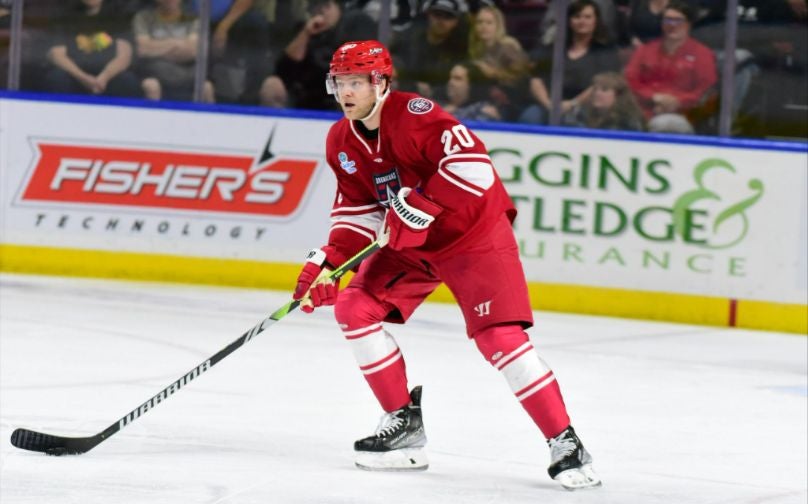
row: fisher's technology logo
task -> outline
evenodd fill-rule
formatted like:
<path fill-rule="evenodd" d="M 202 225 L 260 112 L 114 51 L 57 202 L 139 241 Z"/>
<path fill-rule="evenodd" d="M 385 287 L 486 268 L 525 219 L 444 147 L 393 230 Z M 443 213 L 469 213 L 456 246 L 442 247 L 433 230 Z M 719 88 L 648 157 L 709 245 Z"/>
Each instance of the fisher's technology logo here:
<path fill-rule="evenodd" d="M 675 159 L 608 156 L 555 151 L 541 152 L 527 156 L 515 149 L 499 148 L 489 152 L 520 214 L 516 226 L 521 254 L 525 260 L 548 260 L 607 268 L 629 267 L 657 271 L 687 271 L 698 274 L 712 274 L 729 277 L 745 277 L 746 257 L 734 251 L 745 241 L 752 226 L 753 209 L 765 194 L 764 183 L 759 179 L 742 175 L 731 162 L 720 158 L 703 159 L 690 168 Z M 529 195 L 519 194 L 524 189 Z"/>
<path fill-rule="evenodd" d="M 198 366 L 147 401 L 124 417 L 119 420 L 119 428 L 123 428 L 163 401 L 178 391 L 183 387 L 203 373 L 209 370 L 212 365 L 209 359 Z"/>
<path fill-rule="evenodd" d="M 139 233 L 153 232 L 163 235 L 212 237 L 226 235 L 233 239 L 261 239 L 266 229 L 259 225 L 233 224 L 234 219 L 246 223 L 259 220 L 288 218 L 299 208 L 319 161 L 309 156 L 276 154 L 272 153 L 273 131 L 264 147 L 257 155 L 224 153 L 212 149 L 202 152 L 185 149 L 168 149 L 145 146 L 105 146 L 94 144 L 32 139 L 37 156 L 29 176 L 17 201 L 26 206 L 43 208 L 35 216 L 33 226 L 44 229 Z"/>

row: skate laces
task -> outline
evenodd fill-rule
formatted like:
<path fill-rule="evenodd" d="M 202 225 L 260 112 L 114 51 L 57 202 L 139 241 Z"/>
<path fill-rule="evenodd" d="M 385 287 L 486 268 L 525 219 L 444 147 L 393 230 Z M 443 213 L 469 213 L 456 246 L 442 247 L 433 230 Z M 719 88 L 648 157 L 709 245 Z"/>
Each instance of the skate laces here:
<path fill-rule="evenodd" d="M 553 462 L 560 460 L 570 455 L 576 450 L 577 446 L 575 439 L 571 437 L 567 437 L 563 434 L 555 438 L 550 439 L 548 443 L 551 450 L 551 457 Z"/>
<path fill-rule="evenodd" d="M 398 410 L 382 416 L 376 429 L 375 435 L 378 437 L 384 437 L 390 435 L 401 427 L 405 422 L 403 415 L 399 416 L 399 414 L 403 413 L 403 410 Z"/>

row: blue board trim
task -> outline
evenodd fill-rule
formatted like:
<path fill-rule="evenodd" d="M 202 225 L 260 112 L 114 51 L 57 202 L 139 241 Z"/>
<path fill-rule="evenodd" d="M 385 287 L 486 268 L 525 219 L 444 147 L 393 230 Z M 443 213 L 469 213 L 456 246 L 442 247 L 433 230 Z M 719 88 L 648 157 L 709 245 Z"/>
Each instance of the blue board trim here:
<path fill-rule="evenodd" d="M 651 133 L 594 130 L 582 128 L 556 127 L 507 123 L 498 123 L 469 121 L 469 125 L 476 129 L 498 132 L 509 132 L 582 138 L 700 146 L 775 151 L 799 153 L 808 153 L 808 142 L 794 141 L 775 141 L 755 139 L 729 138 Z M 277 109 L 264 107 L 221 104 L 204 104 L 189 102 L 152 101 L 135 99 L 25 92 L 0 90 L 0 98 L 29 101 L 95 105 L 196 112 L 213 113 L 335 121 L 343 116 L 338 112 L 285 109 Z"/>

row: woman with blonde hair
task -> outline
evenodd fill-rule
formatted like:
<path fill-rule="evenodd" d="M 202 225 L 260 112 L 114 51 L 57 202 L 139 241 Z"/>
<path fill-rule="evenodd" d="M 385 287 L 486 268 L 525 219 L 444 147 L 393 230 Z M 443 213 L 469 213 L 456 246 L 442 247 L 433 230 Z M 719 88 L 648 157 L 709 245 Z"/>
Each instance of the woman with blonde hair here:
<path fill-rule="evenodd" d="M 604 72 L 594 76 L 591 88 L 591 92 L 586 99 L 563 116 L 563 125 L 598 129 L 633 131 L 644 131 L 644 116 L 624 77 L 616 72 Z"/>
<path fill-rule="evenodd" d="M 513 110 L 515 115 L 522 107 L 527 98 L 527 83 L 529 68 L 529 57 L 517 40 L 506 33 L 504 14 L 495 6 L 487 4 L 480 7 L 474 15 L 469 38 L 469 58 L 487 78 L 493 81 L 491 96 L 499 108 L 503 111 Z"/>
<path fill-rule="evenodd" d="M 504 14 L 496 7 L 492 5 L 483 5 L 475 14 L 469 40 L 469 54 L 472 59 L 488 78 L 496 80 L 504 84 L 511 84 L 527 76 L 529 60 L 528 56 L 518 41 L 506 33 Z"/>

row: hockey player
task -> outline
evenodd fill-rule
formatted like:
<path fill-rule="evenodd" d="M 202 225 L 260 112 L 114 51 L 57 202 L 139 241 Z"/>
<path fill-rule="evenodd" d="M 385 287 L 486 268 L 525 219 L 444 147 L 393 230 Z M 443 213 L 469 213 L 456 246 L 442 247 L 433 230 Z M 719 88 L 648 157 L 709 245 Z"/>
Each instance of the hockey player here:
<path fill-rule="evenodd" d="M 554 373 L 537 355 L 524 330 L 533 323 L 525 279 L 511 225 L 516 212 L 479 137 L 433 102 L 414 94 L 391 91 L 392 62 L 389 52 L 381 43 L 371 40 L 345 43 L 334 53 L 326 83 L 345 115 L 331 127 L 327 138 L 326 159 L 337 178 L 337 191 L 333 206 L 328 244 L 312 251 L 298 278 L 294 298 L 302 300 L 302 309 L 310 313 L 315 307 L 335 304 L 335 317 L 371 390 L 386 413 L 374 434 L 355 442 L 356 466 L 369 470 L 423 470 L 428 467 L 421 407 L 421 386 L 409 391 L 404 360 L 396 341 L 382 323 L 404 323 L 418 306 L 442 281 L 449 287 L 462 309 L 468 334 L 486 360 L 503 374 L 514 394 L 547 439 L 551 450 L 550 476 L 570 490 L 601 485 L 592 468 L 590 456 L 573 430 Z M 368 245 L 382 232 L 390 234 L 388 245 L 364 262 L 340 296 L 336 283 L 325 281 L 325 274 Z"/>

